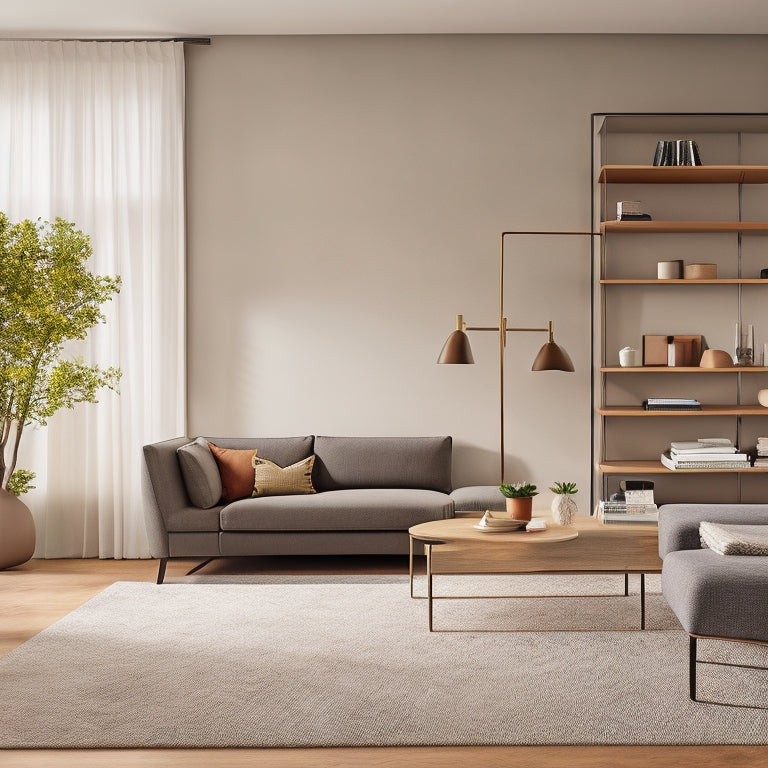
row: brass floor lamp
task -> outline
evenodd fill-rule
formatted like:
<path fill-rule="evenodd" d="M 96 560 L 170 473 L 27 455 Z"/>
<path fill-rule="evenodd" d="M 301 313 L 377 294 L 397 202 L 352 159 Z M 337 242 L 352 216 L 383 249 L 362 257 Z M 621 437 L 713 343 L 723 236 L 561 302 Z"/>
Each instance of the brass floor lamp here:
<path fill-rule="evenodd" d="M 535 236 L 586 236 L 591 237 L 596 233 L 588 232 L 507 231 L 500 234 L 499 257 L 499 320 L 497 326 L 471 326 L 464 322 L 462 315 L 457 315 L 457 326 L 447 339 L 437 360 L 438 364 L 473 364 L 474 360 L 467 331 L 490 331 L 499 333 L 500 436 L 500 482 L 504 484 L 505 460 L 504 417 L 504 365 L 507 334 L 519 332 L 543 332 L 549 334 L 549 338 L 539 351 L 532 365 L 531 371 L 559 370 L 569 372 L 574 372 L 574 366 L 567 352 L 554 342 L 553 321 L 548 321 L 548 327 L 509 327 L 507 319 L 504 314 L 504 250 L 506 237 L 522 235 Z"/>

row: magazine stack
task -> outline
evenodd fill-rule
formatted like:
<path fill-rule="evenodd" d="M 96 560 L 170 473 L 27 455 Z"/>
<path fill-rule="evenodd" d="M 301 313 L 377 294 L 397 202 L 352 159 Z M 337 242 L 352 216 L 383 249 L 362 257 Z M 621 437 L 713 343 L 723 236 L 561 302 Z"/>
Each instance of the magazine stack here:
<path fill-rule="evenodd" d="M 701 438 L 695 441 L 671 442 L 669 449 L 660 455 L 662 464 L 672 470 L 740 469 L 747 468 L 751 466 L 748 454 L 739 450 L 729 438 Z"/>

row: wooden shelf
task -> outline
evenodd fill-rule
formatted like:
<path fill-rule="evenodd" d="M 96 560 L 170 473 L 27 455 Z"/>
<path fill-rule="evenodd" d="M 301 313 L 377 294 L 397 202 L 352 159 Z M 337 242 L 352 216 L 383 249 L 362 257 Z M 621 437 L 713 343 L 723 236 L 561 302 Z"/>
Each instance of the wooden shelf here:
<path fill-rule="evenodd" d="M 638 374 L 636 373 L 657 374 L 672 374 L 695 373 L 707 374 L 742 373 L 768 373 L 768 367 L 764 366 L 753 366 L 747 367 L 739 366 L 735 366 L 727 368 L 715 368 L 689 367 L 677 366 L 679 367 L 657 366 L 638 366 L 634 367 L 601 367 L 600 372 L 605 373 Z"/>
<path fill-rule="evenodd" d="M 757 324 L 765 320 L 768 279 L 760 278 L 759 253 L 768 234 L 768 214 L 752 211 L 747 216 L 764 220 L 741 221 L 741 194 L 762 197 L 761 189 L 746 190 L 747 185 L 768 185 L 768 165 L 730 164 L 691 166 L 658 166 L 620 163 L 645 142 L 648 161 L 660 135 L 694 135 L 721 127 L 736 143 L 739 133 L 754 125 L 762 139 L 768 138 L 768 116 L 738 115 L 604 115 L 594 134 L 595 146 L 592 189 L 597 228 L 602 239 L 592 252 L 599 265 L 593 277 L 595 340 L 593 413 L 600 423 L 594 433 L 593 462 L 606 499 L 618 476 L 659 476 L 658 486 L 675 485 L 673 479 L 662 483 L 660 476 L 717 474 L 712 482 L 723 483 L 723 475 L 760 475 L 755 482 L 763 488 L 768 476 L 768 467 L 672 470 L 659 461 L 659 452 L 633 450 L 634 438 L 640 432 L 644 443 L 653 435 L 664 442 L 675 425 L 689 429 L 694 425 L 718 424 L 739 435 L 741 424 L 749 426 L 745 438 L 752 439 L 754 429 L 768 428 L 768 408 L 757 404 L 754 389 L 768 385 L 768 365 L 720 368 L 652 366 L 620 367 L 616 356 L 605 349 L 622 346 L 628 328 L 636 336 L 647 331 L 648 317 L 630 318 L 640 312 L 654 317 L 673 301 L 678 319 L 698 310 L 705 295 L 719 306 L 710 312 L 708 300 L 701 320 L 709 328 L 729 321 L 731 304 L 735 306 L 733 323 L 741 319 L 742 298 L 745 306 L 745 320 Z M 658 279 L 650 262 L 697 252 L 702 257 L 712 249 L 725 249 L 719 268 L 720 275 L 712 279 Z M 732 374 L 721 380 L 684 379 L 695 389 L 688 396 L 709 400 L 698 410 L 647 410 L 639 403 L 648 391 L 664 389 L 673 381 L 665 376 Z M 614 221 L 615 200 L 646 200 L 660 218 L 642 221 Z M 688 482 L 685 490 L 687 501 L 706 501 L 708 491 L 696 489 L 698 482 Z M 656 459 L 601 460 L 631 453 L 653 455 Z M 742 483 L 734 480 L 728 494 L 736 502 L 742 499 Z M 625 144 L 611 140 L 615 132 L 638 134 Z M 748 269 L 738 262 L 744 242 L 751 260 Z M 686 212 L 674 213 L 675 199 L 688 205 Z M 750 385 L 742 397 L 739 384 Z M 647 417 L 663 421 L 643 422 Z M 755 152 L 750 159 L 761 159 Z"/>
<path fill-rule="evenodd" d="M 596 409 L 600 415 L 612 417 L 689 417 L 726 416 L 768 416 L 768 408 L 758 405 L 703 405 L 701 410 L 682 410 L 674 411 L 646 410 L 640 406 L 604 406 Z"/>
<path fill-rule="evenodd" d="M 746 165 L 663 166 L 631 165 L 606 165 L 601 168 L 598 178 L 598 183 L 640 183 L 669 184 L 759 184 L 768 183 L 768 166 Z"/>
<path fill-rule="evenodd" d="M 761 285 L 768 286 L 768 279 L 756 278 L 727 278 L 705 279 L 662 279 L 650 278 L 634 279 L 625 279 L 601 279 L 599 284 L 608 285 L 716 285 Z"/>
<path fill-rule="evenodd" d="M 672 470 L 664 466 L 660 461 L 648 460 L 629 460 L 627 461 L 608 461 L 600 462 L 599 467 L 601 471 L 607 474 L 691 474 L 712 473 L 745 474 L 753 473 L 757 474 L 768 473 L 768 467 L 749 467 L 741 469 L 706 469 L 684 470 Z"/>
<path fill-rule="evenodd" d="M 602 234 L 613 233 L 631 234 L 644 233 L 759 233 L 768 234 L 768 222 L 706 221 L 606 221 L 601 224 L 601 230 Z"/>

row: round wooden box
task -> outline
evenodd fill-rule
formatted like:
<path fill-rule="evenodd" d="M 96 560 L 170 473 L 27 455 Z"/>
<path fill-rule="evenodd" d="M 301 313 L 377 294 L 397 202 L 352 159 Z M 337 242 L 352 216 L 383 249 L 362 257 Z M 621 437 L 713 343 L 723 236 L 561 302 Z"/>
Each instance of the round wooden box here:
<path fill-rule="evenodd" d="M 692 280 L 709 279 L 717 279 L 717 264 L 709 263 L 693 263 L 691 264 L 686 264 L 684 268 L 684 278 Z"/>

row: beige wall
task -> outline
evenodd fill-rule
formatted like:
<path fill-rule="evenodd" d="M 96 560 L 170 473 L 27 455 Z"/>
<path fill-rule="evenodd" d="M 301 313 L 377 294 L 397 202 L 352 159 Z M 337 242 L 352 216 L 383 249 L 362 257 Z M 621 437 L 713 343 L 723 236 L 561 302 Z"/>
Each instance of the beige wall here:
<path fill-rule="evenodd" d="M 454 484 L 495 484 L 498 480 L 498 354 L 494 334 L 474 334 L 475 366 L 436 366 L 434 360 L 459 311 L 471 325 L 496 323 L 498 235 L 504 229 L 585 229 L 590 221 L 590 113 L 595 112 L 756 112 L 768 109 L 768 41 L 763 37 L 499 36 L 265 37 L 215 38 L 210 47 L 188 47 L 189 433 L 213 435 L 353 434 L 358 435 L 454 435 Z M 577 372 L 530 373 L 530 364 L 544 338 L 535 334 L 512 335 L 507 351 L 507 480 L 528 479 L 545 488 L 555 480 L 573 479 L 588 491 L 590 474 L 590 259 L 586 243 L 508 240 L 506 310 L 511 326 L 555 324 L 557 340 L 571 353 Z"/>

